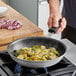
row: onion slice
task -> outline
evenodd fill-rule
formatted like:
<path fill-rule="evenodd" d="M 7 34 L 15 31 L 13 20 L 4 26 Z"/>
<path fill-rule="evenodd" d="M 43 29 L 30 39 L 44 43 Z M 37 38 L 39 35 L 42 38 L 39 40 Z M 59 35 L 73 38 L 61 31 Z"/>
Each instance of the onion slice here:
<path fill-rule="evenodd" d="M 0 29 L 5 29 L 14 30 L 18 29 L 22 27 L 22 23 L 20 21 L 11 19 L 3 19 L 5 20 L 0 20 Z"/>

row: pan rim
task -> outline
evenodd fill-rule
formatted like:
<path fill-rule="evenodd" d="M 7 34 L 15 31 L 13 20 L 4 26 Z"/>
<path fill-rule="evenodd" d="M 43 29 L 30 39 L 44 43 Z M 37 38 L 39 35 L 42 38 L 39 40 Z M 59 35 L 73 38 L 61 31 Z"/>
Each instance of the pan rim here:
<path fill-rule="evenodd" d="M 58 40 L 52 38 L 44 37 L 23 37 L 25 38 L 21 38 L 14 40 L 14 41 L 9 43 L 7 47 L 8 50 L 9 46 L 10 46 L 18 41 L 26 39 L 37 38 L 42 38 L 43 40 L 43 38 L 47 39 L 51 39 L 57 41 L 63 45 L 65 45 L 63 46 L 67 49 L 66 45 L 62 42 Z"/>

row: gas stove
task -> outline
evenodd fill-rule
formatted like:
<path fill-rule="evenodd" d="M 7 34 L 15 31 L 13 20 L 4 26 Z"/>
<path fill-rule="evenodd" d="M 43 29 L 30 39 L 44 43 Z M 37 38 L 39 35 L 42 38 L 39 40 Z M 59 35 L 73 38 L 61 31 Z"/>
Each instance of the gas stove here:
<path fill-rule="evenodd" d="M 76 66 L 74 65 L 68 60 L 64 57 L 59 63 L 51 67 L 43 68 L 38 68 L 40 69 L 35 68 L 31 68 L 23 67 L 18 64 L 14 61 L 12 60 L 7 51 L 1 51 L 0 54 L 0 76 L 76 76 L 75 72 L 76 68 Z"/>

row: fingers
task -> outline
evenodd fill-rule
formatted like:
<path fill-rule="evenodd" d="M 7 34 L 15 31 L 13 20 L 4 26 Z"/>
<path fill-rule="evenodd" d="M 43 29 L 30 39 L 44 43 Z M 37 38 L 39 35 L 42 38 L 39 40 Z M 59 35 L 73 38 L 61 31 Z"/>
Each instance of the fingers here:
<path fill-rule="evenodd" d="M 48 26 L 49 28 L 54 27 L 58 27 L 58 19 L 56 18 L 52 18 L 50 17 L 48 21 Z"/>
<path fill-rule="evenodd" d="M 52 18 L 50 16 L 48 22 L 48 27 L 51 28 L 52 26 Z"/>
<path fill-rule="evenodd" d="M 58 23 L 59 19 L 63 18 L 62 17 L 60 14 L 58 17 L 54 15 L 55 16 L 51 15 L 49 18 L 48 22 L 48 26 L 49 28 L 54 27 L 58 27 Z"/>
<path fill-rule="evenodd" d="M 66 19 L 63 17 L 60 24 L 60 28 L 55 32 L 58 33 L 59 33 L 63 31 L 66 27 Z"/>
<path fill-rule="evenodd" d="M 52 26 L 54 27 L 58 27 L 58 19 L 56 18 L 55 17 L 52 21 Z"/>

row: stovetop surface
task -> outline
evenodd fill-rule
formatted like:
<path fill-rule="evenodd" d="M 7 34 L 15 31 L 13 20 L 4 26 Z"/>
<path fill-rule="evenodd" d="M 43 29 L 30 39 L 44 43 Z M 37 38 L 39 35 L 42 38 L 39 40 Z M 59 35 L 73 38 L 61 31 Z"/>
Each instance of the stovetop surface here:
<path fill-rule="evenodd" d="M 26 67 L 24 68 L 19 65 L 15 62 L 14 62 L 6 51 L 2 52 L 0 52 L 0 76 L 72 76 L 73 72 L 76 70 L 76 66 L 75 66 L 69 61 L 65 58 L 62 59 L 59 63 L 55 65 L 50 67 L 37 69 L 31 68 L 31 69 Z M 48 71 L 47 73 L 45 70 L 46 68 Z M 74 76 L 76 76 L 75 74 Z"/>

